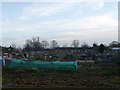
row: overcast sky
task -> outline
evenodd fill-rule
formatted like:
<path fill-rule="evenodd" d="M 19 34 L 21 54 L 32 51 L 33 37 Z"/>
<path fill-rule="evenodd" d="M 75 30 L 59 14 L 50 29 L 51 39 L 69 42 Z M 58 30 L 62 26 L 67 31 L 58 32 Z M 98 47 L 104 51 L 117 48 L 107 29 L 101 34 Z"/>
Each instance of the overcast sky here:
<path fill-rule="evenodd" d="M 41 40 L 48 40 L 49 42 L 54 39 L 58 41 L 58 44 L 62 46 L 63 45 L 67 43 L 70 44 L 72 40 L 76 39 L 80 41 L 80 44 L 84 42 L 86 42 L 89 44 L 91 44 L 95 42 L 100 43 L 108 44 L 112 41 L 118 40 L 118 2 L 106 2 L 103 1 L 99 2 L 2 2 L 2 22 L 1 26 L 3 26 L 2 33 L 2 45 L 4 46 L 8 46 L 12 44 L 12 43 L 16 43 L 18 47 L 19 46 L 23 46 L 23 43 L 24 45 L 26 39 L 31 39 L 32 37 L 39 36 Z"/>

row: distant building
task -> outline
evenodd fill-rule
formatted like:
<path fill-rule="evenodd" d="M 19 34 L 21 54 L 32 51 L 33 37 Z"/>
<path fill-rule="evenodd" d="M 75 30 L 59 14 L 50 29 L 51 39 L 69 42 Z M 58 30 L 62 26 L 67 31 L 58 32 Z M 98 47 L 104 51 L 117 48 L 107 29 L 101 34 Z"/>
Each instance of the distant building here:
<path fill-rule="evenodd" d="M 120 47 L 112 47 L 114 48 L 109 48 L 114 52 L 120 52 Z"/>

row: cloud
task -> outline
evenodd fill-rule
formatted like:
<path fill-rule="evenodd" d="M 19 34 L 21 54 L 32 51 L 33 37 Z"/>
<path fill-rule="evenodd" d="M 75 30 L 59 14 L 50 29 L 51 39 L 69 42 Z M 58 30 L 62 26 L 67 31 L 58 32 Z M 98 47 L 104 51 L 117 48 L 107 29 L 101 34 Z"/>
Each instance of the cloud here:
<path fill-rule="evenodd" d="M 6 45 L 7 45 L 9 41 L 9 45 L 11 42 L 15 42 L 18 44 L 24 44 L 23 40 L 24 41 L 28 36 L 30 38 L 34 36 L 39 36 L 43 39 L 49 40 L 55 39 L 59 41 L 60 43 L 65 42 L 69 42 L 74 39 L 78 39 L 81 41 L 91 42 L 96 41 L 102 41 L 106 40 L 110 41 L 116 39 L 117 35 L 118 19 L 117 21 L 116 15 L 116 11 L 114 15 L 113 12 L 107 13 L 109 12 L 107 12 L 101 15 L 91 15 L 93 16 L 88 15 L 87 17 L 83 18 L 75 17 L 74 19 L 72 18 L 63 19 L 59 18 L 55 19 L 50 19 L 52 15 L 53 18 L 54 16 L 54 15 L 62 13 L 73 8 L 74 5 L 78 5 L 78 6 L 82 3 L 46 3 L 42 4 L 38 3 L 35 3 L 31 5 L 33 6 L 26 7 L 23 11 L 19 18 L 21 18 L 16 22 L 11 21 L 13 20 L 7 20 L 3 22 L 3 34 L 5 35 L 4 38 L 9 37 L 15 38 L 17 39 L 8 40 L 6 41 Z M 103 2 L 97 3 L 99 2 L 96 2 L 92 3 L 88 3 L 88 7 L 81 4 L 82 8 L 87 7 L 97 10 L 101 9 L 104 7 L 104 3 Z M 43 19 L 42 21 L 38 20 L 30 22 L 29 23 L 29 19 L 34 20 L 34 18 L 38 19 L 38 17 Z M 48 16 L 49 19 L 44 19 L 47 18 L 43 16 Z M 23 20 L 23 22 L 22 24 L 21 20 Z M 19 39 L 22 37 L 23 37 L 23 39 Z M 25 22 L 24 21 L 28 21 L 27 23 Z"/>
<path fill-rule="evenodd" d="M 118 2 L 120 0 L 2 0 L 2 2 L 102 2 L 100 1 L 109 2 Z"/>
<path fill-rule="evenodd" d="M 102 1 L 100 2 L 89 2 L 88 5 L 90 5 L 94 10 L 98 10 L 104 7 L 104 2 Z"/>
<path fill-rule="evenodd" d="M 24 19 L 22 20 L 28 19 L 32 17 L 49 16 L 60 12 L 61 12 L 65 11 L 69 9 L 71 8 L 69 7 L 71 7 L 75 4 L 73 3 L 52 3 L 45 5 L 41 6 L 43 5 L 40 3 L 32 3 L 34 4 L 25 8 L 24 9 L 22 13 L 22 16 L 19 17 L 19 19 Z"/>
<path fill-rule="evenodd" d="M 15 46 L 18 46 L 23 47 L 23 46 L 25 43 L 25 38 L 16 38 L 5 37 L 1 39 L 3 40 L 2 41 L 1 45 L 3 46 L 7 46 L 7 47 L 14 43 L 17 45 Z M 27 38 L 26 37 L 26 39 L 27 39 Z"/>
<path fill-rule="evenodd" d="M 17 19 L 22 20 L 28 20 L 32 18 L 33 20 L 33 18 L 35 19 L 36 17 L 49 16 L 54 15 L 60 13 L 62 13 L 68 10 L 70 10 L 75 7 L 78 6 L 79 6 L 79 9 L 86 7 L 90 8 L 94 10 L 98 10 L 104 7 L 104 2 L 102 1 L 100 2 L 88 2 L 82 3 L 84 2 L 77 2 L 79 3 L 75 2 L 53 2 L 49 3 L 51 2 L 47 3 L 49 2 L 45 3 L 41 3 L 41 2 L 34 3 L 31 5 L 24 8 L 22 13 L 20 17 Z"/>
<path fill-rule="evenodd" d="M 101 28 L 105 29 L 104 28 L 106 27 L 107 28 L 111 27 L 109 28 L 113 27 L 114 28 L 118 26 L 117 24 L 118 24 L 117 20 L 113 18 L 110 14 L 104 14 L 106 15 L 95 16 L 89 17 L 85 19 L 81 19 L 67 20 L 51 21 L 47 21 L 38 23 L 35 25 L 34 26 L 38 29 L 43 29 L 48 31 L 49 29 L 50 31 L 54 30 L 52 31 L 56 30 L 54 31 L 66 30 L 67 32 L 70 31 L 83 31 L 83 32 L 87 30 L 88 31 L 94 30 L 95 32 L 98 28 L 98 30 Z"/>
<path fill-rule="evenodd" d="M 4 32 L 17 31 L 22 33 L 22 32 L 26 33 L 25 32 L 37 33 L 36 32 L 44 34 L 42 33 L 49 33 L 47 32 L 51 33 L 50 32 L 52 33 L 57 32 L 55 33 L 68 32 L 90 32 L 88 31 L 93 32 L 95 32 L 99 30 L 110 28 L 116 28 L 118 26 L 118 22 L 117 19 L 114 19 L 111 14 L 105 14 L 103 15 L 97 16 L 93 16 L 85 18 L 86 19 L 79 19 L 69 20 L 71 19 L 65 20 L 59 20 L 38 22 L 30 24 L 28 23 L 29 24 L 10 23 L 6 23 L 2 26 L 4 26 L 3 30 L 4 29 L 3 33 Z"/>

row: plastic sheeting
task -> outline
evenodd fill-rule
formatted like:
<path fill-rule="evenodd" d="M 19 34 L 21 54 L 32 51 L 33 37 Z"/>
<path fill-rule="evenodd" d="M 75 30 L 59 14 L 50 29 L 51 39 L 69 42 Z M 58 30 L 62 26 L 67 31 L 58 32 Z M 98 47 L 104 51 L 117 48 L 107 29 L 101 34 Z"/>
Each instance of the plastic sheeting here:
<path fill-rule="evenodd" d="M 20 60 L 16 59 L 17 60 L 11 60 L 8 65 L 5 65 L 9 68 L 16 69 L 20 68 L 23 69 L 29 69 L 34 68 L 41 69 L 56 70 L 65 70 L 76 71 L 77 69 L 77 61 L 72 61 L 66 62 L 56 61 L 50 62 L 37 60 L 31 61 Z"/>

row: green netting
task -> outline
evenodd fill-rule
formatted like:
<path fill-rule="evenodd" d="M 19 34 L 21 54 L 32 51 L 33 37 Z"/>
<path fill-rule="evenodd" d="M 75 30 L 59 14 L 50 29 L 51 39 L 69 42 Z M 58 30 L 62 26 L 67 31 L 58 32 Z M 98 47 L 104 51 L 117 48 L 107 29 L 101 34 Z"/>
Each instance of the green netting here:
<path fill-rule="evenodd" d="M 36 60 L 32 61 L 28 61 L 15 59 L 13 60 L 11 60 L 7 66 L 6 64 L 6 67 L 14 69 L 19 69 L 17 68 L 26 69 L 36 68 L 39 69 L 48 69 L 51 70 L 49 69 L 56 70 L 66 70 L 75 71 L 77 68 L 77 61 L 64 62 L 58 61 L 49 62 L 45 61 Z"/>

